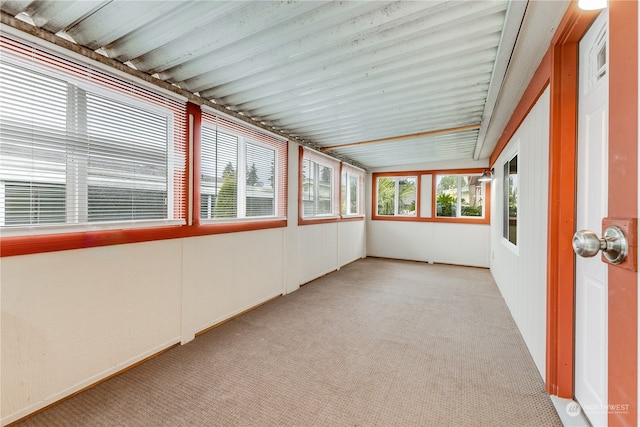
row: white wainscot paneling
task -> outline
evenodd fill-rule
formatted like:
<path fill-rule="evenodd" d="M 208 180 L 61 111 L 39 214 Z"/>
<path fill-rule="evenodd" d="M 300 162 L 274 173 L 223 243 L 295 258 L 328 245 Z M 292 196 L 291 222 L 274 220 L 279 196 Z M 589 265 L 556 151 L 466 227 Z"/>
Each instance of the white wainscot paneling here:
<path fill-rule="evenodd" d="M 492 253 L 491 270 L 494 277 L 540 373 L 544 378 L 546 369 L 546 301 L 547 241 L 549 138 L 549 89 L 547 88 L 534 106 L 494 165 L 495 171 L 494 188 L 492 192 L 492 213 L 491 246 Z M 503 229 L 503 201 L 501 196 L 504 192 L 503 183 L 504 174 L 503 165 L 516 154 L 518 155 L 518 217 L 517 248 L 510 244 L 502 237 Z"/>
<path fill-rule="evenodd" d="M 2 303 L 2 350 L 1 403 L 3 424 L 13 421 L 83 388 L 173 344 L 180 341 L 180 256 L 182 245 L 180 239 L 1 258 Z"/>
<path fill-rule="evenodd" d="M 438 263 L 444 263 L 488 268 L 490 257 L 490 225 L 479 224 L 433 223 L 433 233 L 432 242 L 429 246 L 429 260 Z"/>
<path fill-rule="evenodd" d="M 338 242 L 338 223 L 326 223 L 328 224 L 307 225 L 298 227 L 298 255 L 297 259 L 299 284 L 303 284 L 335 270 L 338 268 L 338 258 L 337 254 Z"/>
<path fill-rule="evenodd" d="M 462 224 L 427 222 L 377 221 L 370 221 L 368 226 L 367 243 L 367 255 L 381 257 L 482 267 L 489 267 L 490 226 L 481 224 Z"/>
<path fill-rule="evenodd" d="M 365 220 L 360 220 L 358 221 L 350 221 L 338 223 L 338 234 L 339 242 L 338 251 L 339 265 L 340 267 L 344 265 L 366 256 Z"/>
<path fill-rule="evenodd" d="M 367 234 L 367 256 L 401 259 L 420 261 L 428 261 L 428 246 L 432 244 L 432 223 L 393 221 L 378 220 L 374 221 L 368 221 Z"/>
<path fill-rule="evenodd" d="M 205 236 L 183 239 L 183 343 L 191 340 L 194 334 L 283 293 L 283 229 L 269 229 L 265 230 Z"/>

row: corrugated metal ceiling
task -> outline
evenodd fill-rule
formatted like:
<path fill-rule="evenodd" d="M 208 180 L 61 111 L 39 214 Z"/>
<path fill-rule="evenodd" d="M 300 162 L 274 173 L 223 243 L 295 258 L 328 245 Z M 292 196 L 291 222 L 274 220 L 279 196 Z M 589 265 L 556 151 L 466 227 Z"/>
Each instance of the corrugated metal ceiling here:
<path fill-rule="evenodd" d="M 1 3 L 2 12 L 30 22 L 39 27 L 132 66 L 292 136 L 321 148 L 333 147 L 328 152 L 347 157 L 368 168 L 375 168 L 456 159 L 476 159 L 481 126 L 487 126 L 526 7 L 526 2 L 490 1 L 205 1 L 46 1 L 6 0 Z M 352 144 L 388 138 L 394 141 L 360 144 Z M 429 133 L 454 128 L 452 132 L 436 134 Z"/>

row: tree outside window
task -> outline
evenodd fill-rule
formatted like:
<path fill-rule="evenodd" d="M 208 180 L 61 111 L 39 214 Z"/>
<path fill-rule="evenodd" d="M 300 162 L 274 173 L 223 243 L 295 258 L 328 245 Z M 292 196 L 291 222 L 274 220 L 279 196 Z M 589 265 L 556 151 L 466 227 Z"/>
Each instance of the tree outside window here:
<path fill-rule="evenodd" d="M 274 216 L 276 207 L 275 171 L 276 150 L 264 144 L 246 140 L 247 138 L 207 126 L 203 126 L 202 135 L 201 194 L 201 219 L 226 219 Z"/>
<path fill-rule="evenodd" d="M 484 217 L 484 187 L 483 183 L 478 181 L 480 175 L 437 175 L 436 180 L 436 217 Z"/>
<path fill-rule="evenodd" d="M 416 216 L 417 184 L 417 177 L 379 177 L 377 180 L 377 214 L 381 216 Z"/>

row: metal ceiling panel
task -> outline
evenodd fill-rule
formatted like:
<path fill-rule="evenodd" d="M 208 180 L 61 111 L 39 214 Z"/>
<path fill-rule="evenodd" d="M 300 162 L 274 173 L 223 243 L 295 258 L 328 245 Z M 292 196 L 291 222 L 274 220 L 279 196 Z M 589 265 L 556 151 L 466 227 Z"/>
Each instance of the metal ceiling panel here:
<path fill-rule="evenodd" d="M 0 4 L 1 11 L 60 35 L 90 49 L 106 52 L 108 56 L 166 81 L 317 147 L 335 147 L 339 145 L 479 124 L 492 116 L 486 107 L 490 87 L 499 88 L 502 82 L 492 80 L 497 59 L 507 64 L 514 41 L 505 41 L 503 32 L 507 17 L 511 20 L 510 28 L 518 28 L 527 2 L 519 1 L 518 13 L 514 13 L 508 0 L 406 1 L 234 1 L 95 0 L 40 1 L 6 0 Z M 368 168 L 384 167 L 435 161 L 473 158 L 479 131 L 473 130 L 416 139 L 331 149 L 330 153 L 345 156 Z"/>

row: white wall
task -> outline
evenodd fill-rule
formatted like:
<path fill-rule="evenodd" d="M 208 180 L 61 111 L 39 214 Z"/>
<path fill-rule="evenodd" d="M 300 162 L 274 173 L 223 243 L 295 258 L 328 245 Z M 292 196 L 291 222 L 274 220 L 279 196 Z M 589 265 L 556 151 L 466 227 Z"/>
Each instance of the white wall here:
<path fill-rule="evenodd" d="M 439 263 L 454 264 L 489 268 L 489 243 L 490 225 L 423 222 L 379 221 L 368 221 L 367 230 L 367 255 L 378 257 L 392 258 Z"/>
<path fill-rule="evenodd" d="M 366 204 L 367 210 L 366 239 L 368 256 L 471 266 L 488 268 L 490 264 L 490 224 L 462 224 L 435 222 L 396 221 L 388 220 L 371 220 L 372 174 L 368 173 L 366 179 Z M 397 169 L 391 168 L 377 169 L 373 172 L 396 172 L 412 170 L 439 170 L 487 167 L 487 162 L 466 160 L 420 164 L 407 168 Z M 431 200 L 430 185 L 425 190 L 424 181 L 421 198 Z"/>
<path fill-rule="evenodd" d="M 548 87 L 528 115 L 494 165 L 495 170 L 492 195 L 491 258 L 491 271 L 518 327 L 542 376 L 545 376 L 546 330 L 546 312 L 547 228 L 549 142 L 549 121 L 550 107 L 549 90 Z M 518 210 L 518 243 L 515 249 L 502 238 L 503 227 L 502 219 L 503 215 L 503 164 L 518 153 L 518 179 L 519 183 Z"/>
<path fill-rule="evenodd" d="M 36 410 L 173 344 L 180 341 L 181 307 L 181 266 L 182 240 L 172 240 L 3 258 L 1 271 L 2 293 L 1 309 L 2 317 L 2 422 L 6 423 Z"/>
<path fill-rule="evenodd" d="M 1 424 L 5 425 L 123 369 L 174 344 L 191 341 L 196 333 L 276 296 L 294 291 L 302 284 L 365 256 L 365 221 L 297 226 L 297 201 L 298 145 L 291 143 L 289 151 L 289 226 L 283 228 L 83 249 L 0 258 L 1 304 Z"/>

